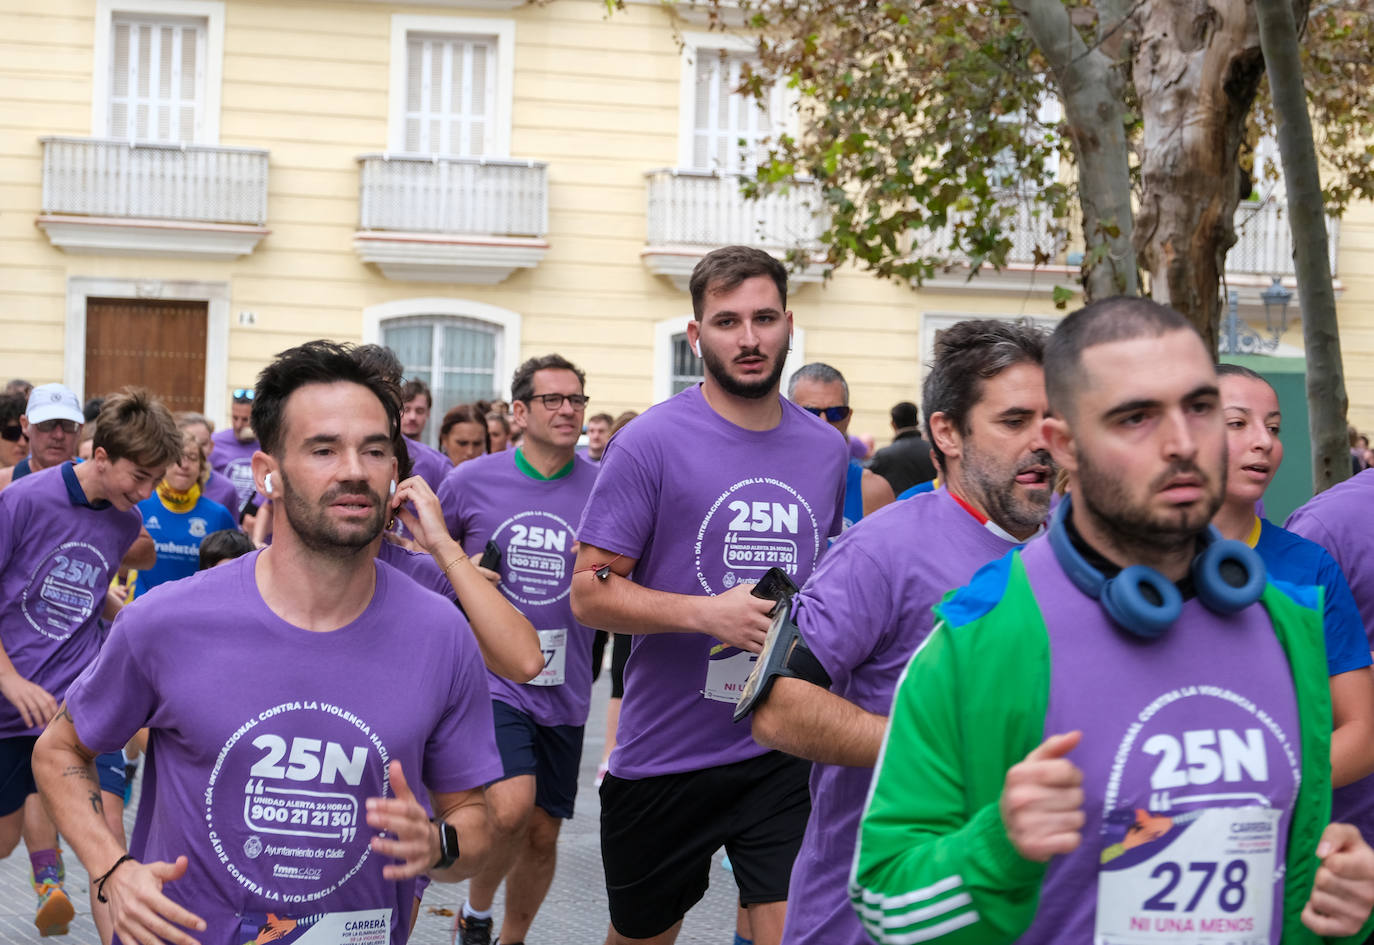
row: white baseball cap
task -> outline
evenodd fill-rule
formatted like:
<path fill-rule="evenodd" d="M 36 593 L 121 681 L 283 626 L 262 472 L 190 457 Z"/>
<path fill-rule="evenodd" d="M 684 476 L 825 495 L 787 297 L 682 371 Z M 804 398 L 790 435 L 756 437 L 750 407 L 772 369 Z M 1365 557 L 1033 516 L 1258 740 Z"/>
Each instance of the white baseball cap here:
<path fill-rule="evenodd" d="M 51 383 L 36 387 L 32 390 L 27 404 L 26 415 L 30 425 L 56 419 L 70 420 L 82 425 L 85 420 L 81 405 L 76 396 L 70 389 L 60 383 Z"/>

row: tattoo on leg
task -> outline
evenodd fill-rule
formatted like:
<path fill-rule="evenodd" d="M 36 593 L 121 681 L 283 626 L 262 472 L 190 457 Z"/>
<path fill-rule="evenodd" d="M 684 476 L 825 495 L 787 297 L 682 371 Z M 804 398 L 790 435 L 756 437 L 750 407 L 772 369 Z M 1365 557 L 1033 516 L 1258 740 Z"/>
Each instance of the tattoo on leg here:
<path fill-rule="evenodd" d="M 93 784 L 97 783 L 97 777 L 92 773 L 90 766 L 72 765 L 63 768 L 62 777 L 77 777 Z"/>
<path fill-rule="evenodd" d="M 95 813 L 103 815 L 103 803 L 99 791 L 92 791 L 89 796 L 90 802 Z"/>
<path fill-rule="evenodd" d="M 74 724 L 74 721 L 65 702 L 59 707 L 59 709 L 51 721 L 55 721 L 61 719 Z"/>

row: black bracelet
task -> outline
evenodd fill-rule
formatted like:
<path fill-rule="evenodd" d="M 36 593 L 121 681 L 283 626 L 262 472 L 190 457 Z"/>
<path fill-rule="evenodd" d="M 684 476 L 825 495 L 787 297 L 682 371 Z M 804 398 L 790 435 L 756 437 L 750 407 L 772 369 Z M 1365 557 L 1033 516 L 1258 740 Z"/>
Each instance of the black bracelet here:
<path fill-rule="evenodd" d="M 97 888 L 97 898 L 100 903 L 109 903 L 103 892 L 105 883 L 112 875 L 120 865 L 127 861 L 134 859 L 131 854 L 125 854 L 119 858 L 111 868 L 104 874 L 95 880 Z"/>

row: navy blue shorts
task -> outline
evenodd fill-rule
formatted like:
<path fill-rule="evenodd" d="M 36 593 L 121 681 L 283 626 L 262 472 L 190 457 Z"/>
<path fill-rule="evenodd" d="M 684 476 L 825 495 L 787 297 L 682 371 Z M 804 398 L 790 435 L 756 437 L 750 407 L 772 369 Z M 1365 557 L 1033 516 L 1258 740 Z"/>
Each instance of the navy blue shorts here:
<path fill-rule="evenodd" d="M 103 792 L 118 796 L 123 800 L 126 796 L 127 777 L 125 760 L 122 750 L 99 754 L 95 759 L 100 787 Z"/>
<path fill-rule="evenodd" d="M 571 819 L 574 811 L 584 730 L 584 726 L 540 726 L 527 714 L 499 700 L 493 700 L 493 712 L 497 745 L 501 758 L 504 774 L 502 780 L 525 774 L 535 776 L 535 804 L 554 818 Z"/>
<path fill-rule="evenodd" d="M 28 796 L 37 792 L 31 765 L 31 756 L 38 736 L 16 736 L 0 740 L 0 816 L 5 816 L 22 809 Z"/>

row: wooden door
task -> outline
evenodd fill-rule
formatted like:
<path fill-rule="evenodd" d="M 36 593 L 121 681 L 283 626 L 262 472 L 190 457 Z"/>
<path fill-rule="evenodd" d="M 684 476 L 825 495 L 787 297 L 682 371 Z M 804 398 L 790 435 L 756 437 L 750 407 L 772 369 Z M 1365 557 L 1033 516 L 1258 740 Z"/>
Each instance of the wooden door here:
<path fill-rule="evenodd" d="M 84 397 L 89 398 L 108 395 L 127 385 L 144 386 L 160 398 L 173 411 L 203 411 L 206 359 L 208 302 L 199 301 L 89 298 L 87 309 Z"/>

